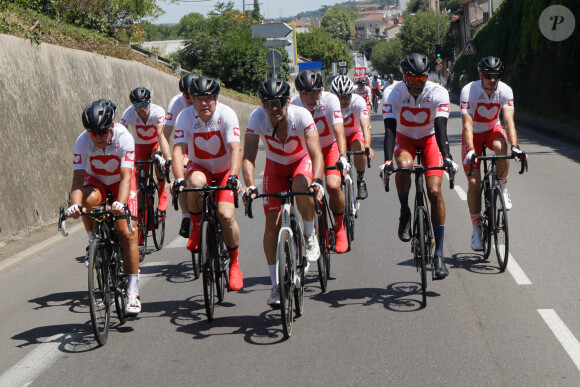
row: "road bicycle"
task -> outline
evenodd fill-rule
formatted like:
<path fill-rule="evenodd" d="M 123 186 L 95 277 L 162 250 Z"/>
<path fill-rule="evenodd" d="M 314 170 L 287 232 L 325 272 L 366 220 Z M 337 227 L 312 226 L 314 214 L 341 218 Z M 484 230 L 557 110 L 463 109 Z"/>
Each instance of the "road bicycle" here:
<path fill-rule="evenodd" d="M 425 167 L 421 165 L 421 157 L 422 149 L 417 147 L 417 163 L 411 168 L 397 168 L 392 171 L 393 173 L 402 172 L 407 172 L 415 175 L 415 194 L 413 214 L 411 242 L 411 249 L 417 269 L 421 277 L 421 287 L 423 307 L 426 307 L 427 301 L 427 265 L 431 272 L 432 280 L 436 280 L 435 274 L 434 257 L 433 251 L 434 241 L 432 226 L 430 218 L 429 203 L 424 186 L 424 175 L 426 171 L 433 170 L 445 170 L 445 166 L 433 167 Z M 389 175 L 385 170 L 385 191 L 389 193 Z M 452 190 L 454 186 L 454 174 L 449 174 L 449 186 Z"/>
<path fill-rule="evenodd" d="M 500 271 L 504 272 L 507 266 L 509 257 L 509 233 L 507 212 L 504 200 L 499 183 L 499 179 L 496 168 L 496 162 L 499 160 L 505 160 L 514 159 L 516 155 L 506 156 L 496 155 L 486 156 L 486 144 L 484 143 L 482 147 L 482 156 L 474 155 L 471 160 L 468 175 L 472 176 L 475 160 L 476 158 L 480 160 L 483 167 L 483 174 L 480 187 L 481 207 L 480 223 L 482 232 L 482 240 L 484 259 L 488 260 L 491 250 L 491 237 L 494 236 L 494 245 L 499 266 Z M 523 174 L 528 168 L 527 162 L 524 152 L 521 156 L 521 168 L 518 174 Z"/>
<path fill-rule="evenodd" d="M 376 114 L 378 110 L 378 106 L 380 101 L 381 101 L 381 96 L 379 91 L 378 91 L 372 94 L 372 105 L 373 113 Z"/>
<path fill-rule="evenodd" d="M 213 321 L 215 304 L 223 301 L 226 289 L 230 292 L 228 271 L 230 259 L 227 249 L 223 240 L 222 229 L 218 216 L 217 204 L 215 200 L 215 192 L 231 189 L 234 193 L 234 205 L 238 209 L 238 198 L 236 188 L 232 189 L 227 186 L 215 186 L 206 184 L 202 187 L 186 187 L 181 191 L 174 189 L 173 202 L 174 209 L 178 211 L 178 196 L 184 192 L 198 192 L 203 200 L 202 221 L 201 219 L 199 247 L 197 255 L 192 252 L 192 260 L 194 273 L 198 279 L 201 270 L 203 280 L 204 302 L 208 320 Z"/>
<path fill-rule="evenodd" d="M 288 339 L 292 334 L 293 314 L 294 309 L 298 318 L 303 314 L 304 306 L 304 291 L 305 273 L 308 265 L 305 255 L 305 241 L 300 214 L 294 207 L 294 196 L 315 196 L 309 192 L 293 192 L 290 184 L 289 190 L 276 193 L 269 193 L 259 194 L 253 199 L 248 195 L 245 213 L 249 218 L 253 218 L 251 205 L 253 200 L 266 197 L 275 197 L 281 199 L 281 225 L 279 230 L 276 257 L 276 262 L 278 273 L 278 280 L 280 291 L 280 307 L 284 338 Z M 293 310 L 293 300 L 296 306 Z"/>
<path fill-rule="evenodd" d="M 165 229 L 166 211 L 158 211 L 159 199 L 159 186 L 154 177 L 153 164 L 157 165 L 158 169 L 161 169 L 158 161 L 154 159 L 155 160 L 135 161 L 137 176 L 137 192 L 138 212 L 137 216 L 138 234 L 140 245 L 140 262 L 142 262 L 147 252 L 147 242 L 149 230 L 151 232 L 156 249 L 161 250 L 163 246 L 165 235 Z M 165 164 L 165 181 L 170 184 L 169 175 L 170 164 Z"/>
<path fill-rule="evenodd" d="M 327 282 L 330 277 L 330 252 L 334 250 L 336 243 L 335 228 L 336 224 L 325 194 L 321 201 L 316 200 L 316 227 L 320 251 L 320 257 L 317 262 L 319 275 L 319 280 L 322 293 L 326 292 L 327 288 Z"/>
<path fill-rule="evenodd" d="M 116 231 L 115 222 L 124 218 L 127 222 L 130 232 L 136 231 L 131 224 L 131 216 L 129 208 L 125 203 L 125 216 L 115 218 L 111 211 L 107 210 L 107 201 L 100 206 L 93 207 L 91 211 L 84 212 L 81 216 L 87 216 L 95 220 L 95 239 L 90 242 L 88 250 L 88 286 L 89 304 L 92 327 L 97 343 L 101 346 L 106 344 L 111 323 L 110 309 L 113 299 L 120 326 L 126 322 L 125 308 L 128 279 L 123 266 L 121 247 Z M 60 208 L 58 228 L 64 236 L 68 236 L 65 223 L 66 219 L 64 206 Z"/>

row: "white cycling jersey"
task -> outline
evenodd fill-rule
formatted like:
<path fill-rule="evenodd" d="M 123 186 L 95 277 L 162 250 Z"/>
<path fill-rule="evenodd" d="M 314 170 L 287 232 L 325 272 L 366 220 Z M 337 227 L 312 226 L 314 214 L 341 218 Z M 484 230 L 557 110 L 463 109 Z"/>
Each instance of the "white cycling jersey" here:
<path fill-rule="evenodd" d="M 373 78 L 370 83 L 371 90 L 380 90 L 382 83 L 380 79 L 376 79 L 376 80 Z"/>
<path fill-rule="evenodd" d="M 356 94 L 352 94 L 351 101 L 348 107 L 342 110 L 342 114 L 344 119 L 344 125 L 345 137 L 349 137 L 362 130 L 361 126 L 360 121 L 365 118 L 370 118 L 368 110 L 367 105 L 363 98 Z"/>
<path fill-rule="evenodd" d="M 320 97 L 318 106 L 313 115 L 314 121 L 319 133 L 320 143 L 322 148 L 332 145 L 336 140 L 334 134 L 334 125 L 337 124 L 343 123 L 343 118 L 338 97 L 332 93 L 323 91 Z M 304 107 L 299 94 L 292 99 L 291 104 L 302 107 Z"/>
<path fill-rule="evenodd" d="M 370 104 L 370 101 L 371 91 L 370 87 L 366 86 L 362 89 L 361 90 L 358 86 L 354 88 L 353 92 L 358 95 L 362 97 L 365 101 L 366 103 Z"/>
<path fill-rule="evenodd" d="M 175 134 L 174 139 L 174 144 L 186 143 L 188 148 L 188 157 L 197 165 L 202 167 L 212 174 L 218 174 L 226 171 L 230 169 L 230 156 L 227 144 L 234 142 L 240 142 L 240 135 L 239 122 L 234 110 L 228 106 L 221 103 L 217 102 L 215 111 L 210 120 L 206 124 L 201 120 L 193 106 L 188 107 L 179 114 L 174 130 Z"/>
<path fill-rule="evenodd" d="M 133 136 L 136 145 L 153 144 L 158 142 L 157 129 L 159 124 L 165 124 L 165 112 L 163 108 L 158 105 L 150 103 L 150 113 L 146 123 L 144 123 L 138 115 L 137 111 L 133 105 L 129 106 L 123 113 L 120 123 L 125 126 Z"/>
<path fill-rule="evenodd" d="M 506 84 L 499 81 L 496 89 L 489 98 L 487 94 L 482 88 L 481 80 L 468 83 L 462 90 L 460 96 L 460 108 L 462 114 L 470 114 L 473 118 L 473 133 L 482 133 L 492 129 L 500 123 L 499 115 L 500 109 L 514 109 L 513 92 L 511 88 Z"/>
<path fill-rule="evenodd" d="M 135 156 L 135 145 L 133 137 L 125 127 L 118 123 L 114 124 L 112 139 L 105 149 L 97 149 L 89 133 L 85 131 L 78 137 L 75 144 L 73 162 L 74 170 L 85 170 L 86 173 L 96 178 L 104 184 L 109 185 L 116 183 L 121 180 L 120 171 L 121 168 L 133 168 Z"/>
<path fill-rule="evenodd" d="M 397 132 L 413 139 L 418 139 L 435 134 L 434 123 L 436 117 L 443 117 L 448 118 L 450 106 L 449 101 L 449 94 L 445 88 L 431 81 L 427 81 L 423 90 L 417 99 L 410 94 L 406 85 L 404 82 L 400 82 L 395 85 L 388 96 L 386 103 L 383 107 L 383 118 L 393 118 L 397 120 Z"/>
<path fill-rule="evenodd" d="M 386 118 L 387 118 L 385 112 L 385 104 L 387 103 L 388 97 L 391 92 L 395 86 L 395 85 L 401 81 L 395 81 L 393 81 L 393 83 L 386 87 L 383 91 L 382 99 L 383 109 L 382 114 L 383 112 L 383 119 Z"/>
<path fill-rule="evenodd" d="M 259 135 L 265 147 L 266 158 L 279 164 L 286 165 L 290 165 L 298 161 L 308 155 L 308 151 L 305 137 L 305 133 L 316 129 L 313 117 L 307 109 L 294 105 L 289 105 L 287 109 L 288 124 L 287 125 L 287 138 L 283 144 L 277 137 L 272 135 L 274 129 L 266 110 L 262 107 L 255 109 L 250 116 L 246 132 L 246 134 L 252 134 Z"/>
<path fill-rule="evenodd" d="M 168 105 L 167 109 L 166 120 L 165 124 L 169 126 L 174 126 L 178 116 L 180 112 L 188 107 L 186 100 L 182 93 L 180 93 L 172 98 Z"/>

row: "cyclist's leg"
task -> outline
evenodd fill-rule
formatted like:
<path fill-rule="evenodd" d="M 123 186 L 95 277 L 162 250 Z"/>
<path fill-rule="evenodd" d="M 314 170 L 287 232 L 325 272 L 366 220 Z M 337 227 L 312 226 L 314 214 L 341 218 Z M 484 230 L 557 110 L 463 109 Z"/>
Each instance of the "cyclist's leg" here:
<path fill-rule="evenodd" d="M 498 175 L 499 184 L 504 198 L 504 202 L 507 210 L 512 209 L 512 204 L 510 196 L 507 190 L 508 175 L 509 169 L 509 160 L 498 160 L 496 163 L 496 167 Z M 501 125 L 498 125 L 490 131 L 489 139 L 492 140 L 487 143 L 492 143 L 494 152 L 498 155 L 507 155 L 507 135 Z"/>
<path fill-rule="evenodd" d="M 168 200 L 167 193 L 165 189 L 165 180 L 163 175 L 155 163 L 155 173 L 157 180 L 158 186 L 159 200 L 158 209 L 162 212 L 167 210 L 168 206 Z M 155 144 L 152 149 L 150 153 L 150 159 L 154 159 L 158 149 L 158 144 Z"/>
<path fill-rule="evenodd" d="M 187 195 L 180 195 L 178 199 L 180 208 L 182 213 L 182 221 L 180 226 L 179 235 L 185 238 L 189 238 L 190 232 L 190 223 L 191 225 L 190 217 L 190 213 L 188 208 L 187 199 Z M 188 160 L 186 156 L 185 162 L 184 169 L 187 169 L 186 164 L 187 166 Z"/>
<path fill-rule="evenodd" d="M 358 195 L 360 199 L 366 199 L 368 196 L 364 175 L 366 166 L 366 155 L 362 154 L 363 155 L 354 155 L 354 166 L 357 172 L 357 189 Z M 350 149 L 354 151 L 364 151 L 364 138 L 362 130 L 347 138 L 347 143 Z"/>
<path fill-rule="evenodd" d="M 395 180 L 400 207 L 400 213 L 398 231 L 398 236 L 401 241 L 408 242 L 411 238 L 411 210 L 409 206 L 409 193 L 411 186 L 411 178 L 410 173 L 404 172 L 400 172 L 395 174 Z M 416 154 L 415 145 L 410 138 L 397 134 L 395 142 L 396 143 L 394 157 L 397 167 L 402 168 L 412 168 L 414 164 L 414 159 Z"/>
<path fill-rule="evenodd" d="M 187 192 L 187 206 L 190 212 L 191 227 L 191 231 L 187 247 L 188 250 L 198 250 L 200 229 L 203 207 L 203 200 L 201 195 L 197 192 Z M 190 159 L 186 173 L 187 187 L 201 187 L 211 180 L 211 177 L 208 172 L 198 167 Z"/>
<path fill-rule="evenodd" d="M 467 199 L 468 207 L 473 228 L 471 243 L 471 248 L 475 251 L 480 251 L 483 249 L 482 240 L 482 233 L 480 221 L 481 215 L 481 203 L 480 190 L 481 182 L 480 161 L 478 160 L 474 163 L 474 167 L 471 176 L 469 176 L 469 172 L 471 160 L 465 160 L 468 150 L 464 140 L 462 137 L 462 156 L 463 166 L 468 182 Z M 474 149 L 477 155 L 481 155 L 482 144 L 486 141 L 487 134 L 473 133 L 473 141 Z"/>
<path fill-rule="evenodd" d="M 344 219 L 345 199 L 342 191 L 340 173 L 338 170 L 325 170 L 326 180 L 326 187 L 329 197 L 329 206 L 334 215 L 336 222 L 336 245 L 335 249 L 338 254 L 343 253 L 347 251 L 348 247 L 348 240 L 344 226 Z M 325 166 L 332 166 L 336 165 L 339 156 L 337 144 L 336 142 L 329 146 L 323 149 L 323 154 L 325 161 Z"/>
<path fill-rule="evenodd" d="M 310 262 L 314 262 L 318 260 L 320 256 L 320 251 L 317 238 L 314 219 L 315 213 L 314 198 L 307 196 L 298 196 L 295 198 L 298 210 L 302 217 L 304 227 L 303 228 L 303 232 L 305 239 L 305 247 L 307 260 Z M 312 173 L 310 160 L 307 160 L 308 167 L 306 170 L 303 165 L 297 168 L 293 177 L 293 190 L 297 192 L 303 191 L 301 192 L 307 191 L 311 183 Z"/>

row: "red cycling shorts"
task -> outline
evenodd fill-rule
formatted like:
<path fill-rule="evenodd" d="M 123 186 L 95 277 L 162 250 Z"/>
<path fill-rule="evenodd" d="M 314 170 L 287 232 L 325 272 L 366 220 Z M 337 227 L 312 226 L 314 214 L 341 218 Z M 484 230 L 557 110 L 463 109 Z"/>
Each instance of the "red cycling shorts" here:
<path fill-rule="evenodd" d="M 337 142 L 335 141 L 334 143 L 322 149 L 322 152 L 324 160 L 324 166 L 326 167 L 331 166 L 335 166 L 339 159 L 339 154 Z M 340 171 L 336 169 L 329 170 L 325 170 L 325 176 L 331 175 L 335 175 L 340 176 Z"/>
<path fill-rule="evenodd" d="M 267 159 L 263 179 L 263 189 L 264 193 L 275 193 L 285 191 L 289 189 L 288 177 L 291 176 L 294 181 L 298 175 L 302 175 L 306 177 L 311 181 L 313 177 L 311 158 L 307 154 L 304 158 L 290 165 L 283 165 Z M 279 212 L 281 209 L 281 199 L 272 197 L 265 197 L 263 200 L 264 213 Z"/>
<path fill-rule="evenodd" d="M 441 154 L 434 134 L 419 139 L 415 139 L 405 136 L 398 132 L 396 134 L 394 154 L 396 158 L 401 152 L 408 152 L 414 160 L 416 156 L 416 146 L 423 149 L 421 156 L 421 164 L 425 167 L 437 167 L 443 165 L 443 159 Z M 443 170 L 431 170 L 425 172 L 425 176 L 436 176 L 443 177 Z"/>
<path fill-rule="evenodd" d="M 196 164 L 190 159 L 187 164 L 186 173 L 186 180 L 194 172 L 200 172 L 204 174 L 206 179 L 207 184 L 218 186 L 223 186 L 227 185 L 227 181 L 230 174 L 229 170 L 217 174 L 213 174 L 208 171 L 204 168 Z M 223 202 L 234 203 L 234 194 L 232 190 L 223 190 L 216 192 L 216 199 L 218 203 Z M 215 180 L 215 184 L 211 183 Z"/>
<path fill-rule="evenodd" d="M 488 131 L 481 133 L 473 133 L 473 142 L 475 151 L 478 156 L 482 156 L 482 151 L 483 143 L 486 143 L 487 148 L 493 151 L 493 141 L 497 139 L 503 139 L 507 143 L 508 139 L 506 133 L 501 124 L 498 124 L 493 128 Z M 465 158 L 468 152 L 468 150 L 464 139 L 462 134 L 462 151 L 461 155 L 463 164 L 464 171 L 469 171 L 469 165 L 470 161 L 465 162 Z M 480 169 L 480 162 L 481 161 L 477 160 L 474 165 L 474 169 Z"/>
<path fill-rule="evenodd" d="M 84 181 L 84 187 L 93 186 L 97 188 L 100 192 L 102 202 L 107 201 L 107 190 L 113 194 L 113 201 L 118 201 L 118 195 L 119 191 L 120 181 L 113 184 L 107 185 L 103 184 L 99 179 L 86 173 Z M 131 181 L 131 187 L 129 197 L 127 203 L 128 203 L 130 212 L 132 217 L 136 219 L 138 209 L 137 200 L 137 194 L 136 183 L 135 170 L 133 169 Z"/>
<path fill-rule="evenodd" d="M 364 136 L 362 130 L 359 131 L 351 135 L 346 137 L 346 142 L 348 147 L 351 148 L 352 148 L 353 143 L 356 141 L 358 141 L 363 145 L 365 144 L 364 140 Z"/>

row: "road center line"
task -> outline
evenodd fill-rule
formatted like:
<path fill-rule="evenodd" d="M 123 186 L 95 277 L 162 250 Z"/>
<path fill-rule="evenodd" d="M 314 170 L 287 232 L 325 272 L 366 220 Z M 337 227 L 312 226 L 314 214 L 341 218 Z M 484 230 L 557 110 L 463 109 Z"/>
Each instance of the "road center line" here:
<path fill-rule="evenodd" d="M 539 309 L 537 310 L 565 350 L 576 366 L 580 371 L 580 344 L 576 338 L 553 309 Z"/>
<path fill-rule="evenodd" d="M 508 258 L 508 262 L 507 269 L 510 273 L 518 285 L 531 285 L 532 283 L 513 257 L 510 252 Z"/>
<path fill-rule="evenodd" d="M 46 370 L 52 366 L 57 360 L 66 354 L 58 348 L 64 343 L 70 343 L 80 340 L 86 333 L 77 332 L 71 333 L 60 334 L 47 338 L 46 342 L 37 345 L 35 349 L 30 352 L 13 366 L 0 376 L 0 387 L 7 386 L 28 386 Z M 141 274 L 139 281 L 140 288 L 148 282 L 155 274 Z M 167 261 L 165 262 L 148 262 L 141 265 L 141 267 L 154 266 L 163 266 L 171 263 Z"/>

